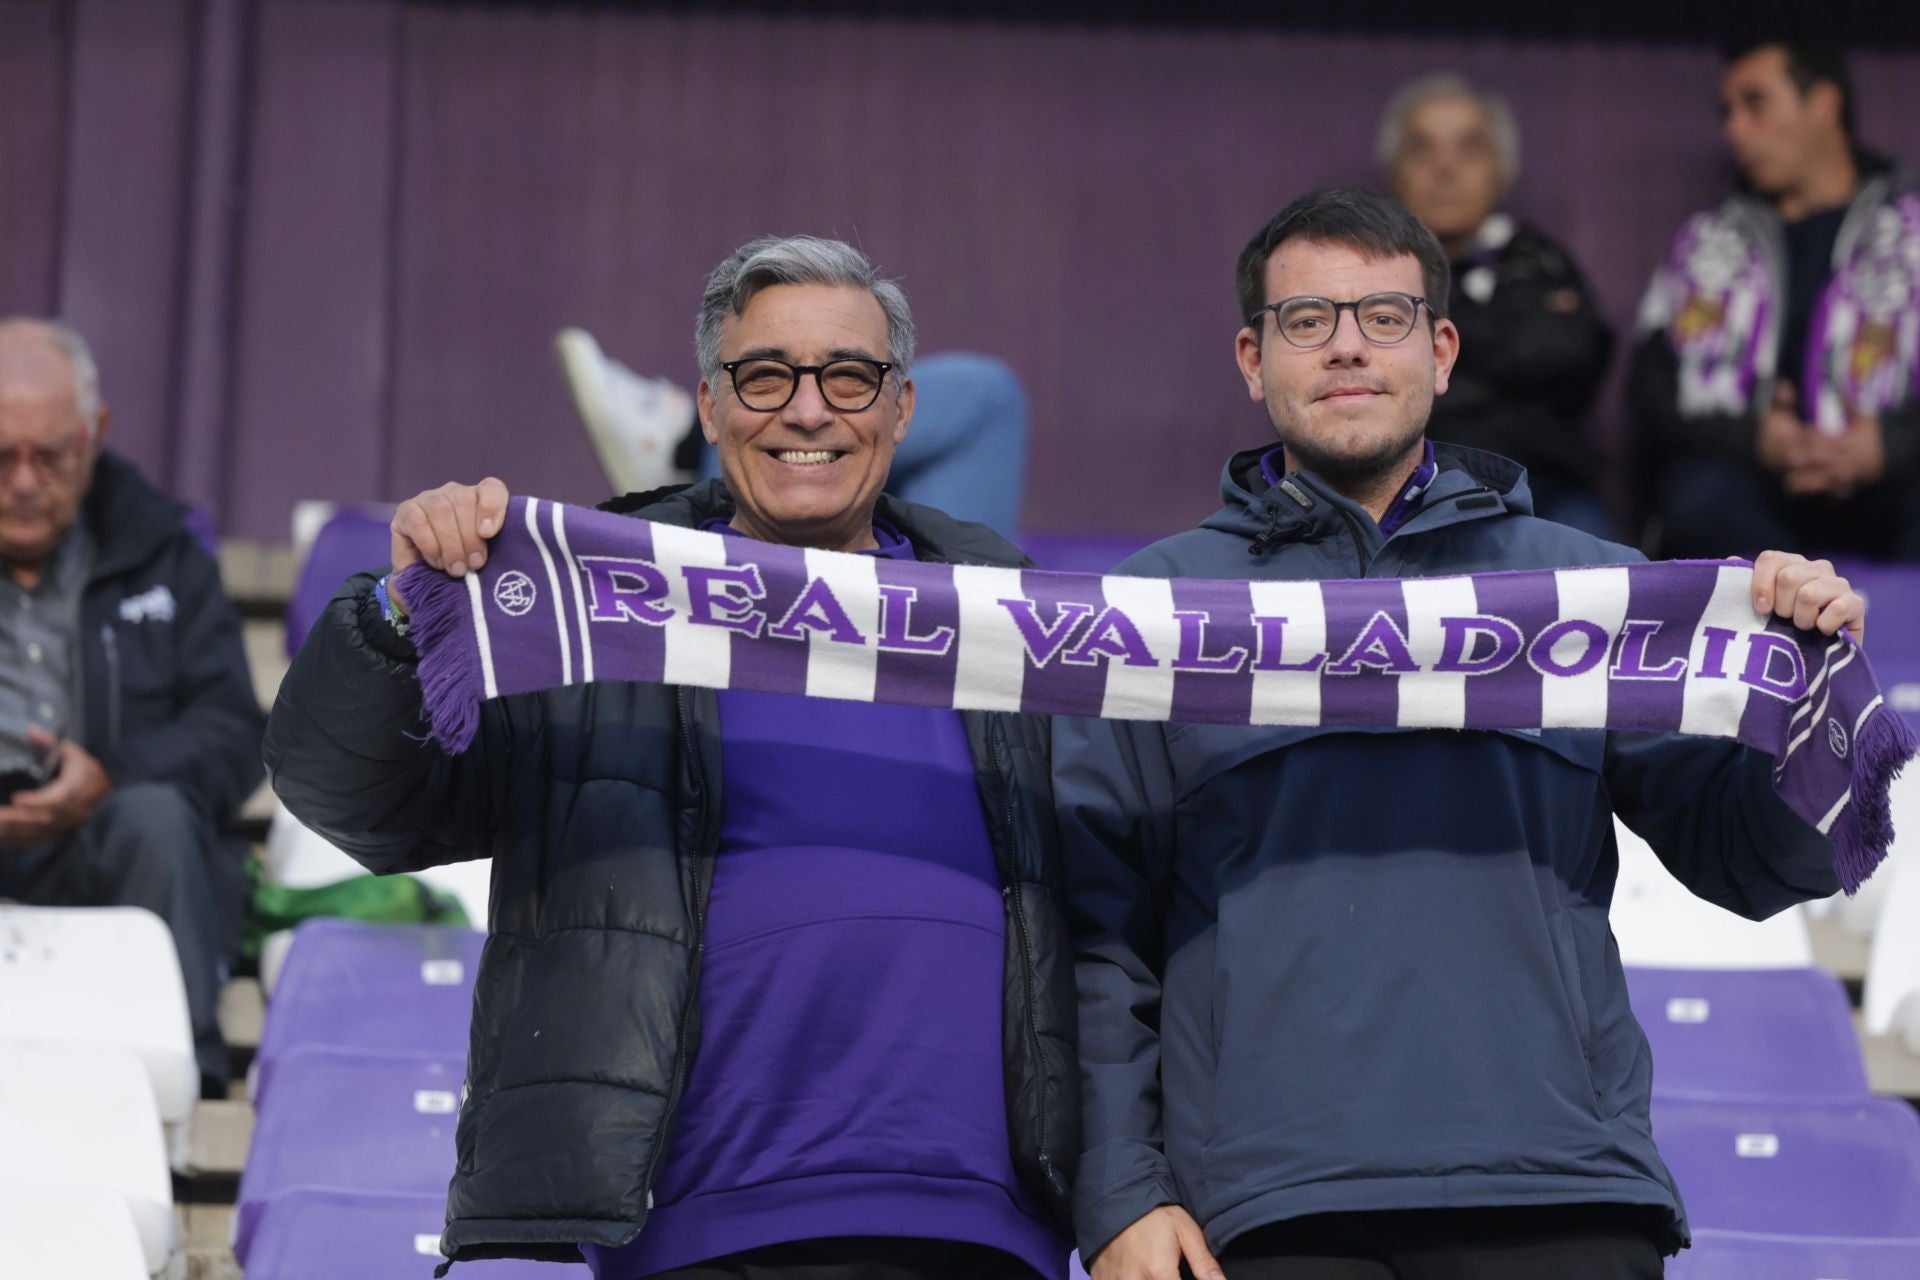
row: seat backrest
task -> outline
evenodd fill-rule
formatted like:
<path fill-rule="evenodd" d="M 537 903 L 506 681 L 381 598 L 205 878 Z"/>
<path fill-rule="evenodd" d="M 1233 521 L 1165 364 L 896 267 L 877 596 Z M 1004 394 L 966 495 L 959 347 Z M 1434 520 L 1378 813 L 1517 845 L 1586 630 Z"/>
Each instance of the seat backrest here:
<path fill-rule="evenodd" d="M 0 1277 L 58 1277 L 62 1280 L 146 1280 L 149 1273 L 139 1234 L 126 1201 L 111 1188 L 94 1181 L 30 1178 L 25 1170 L 0 1178 Z"/>
<path fill-rule="evenodd" d="M 440 1260 L 438 1241 L 445 1218 L 445 1194 L 377 1195 L 319 1189 L 297 1189 L 280 1194 L 265 1204 L 249 1255 L 249 1273 L 281 1280 L 336 1280 L 340 1277 L 428 1276 Z M 453 1274 L 480 1280 L 582 1280 L 578 1266 L 517 1260 L 482 1260 L 462 1263 Z"/>
<path fill-rule="evenodd" d="M 198 1096 L 199 1076 L 178 956 L 168 926 L 149 910 L 132 907 L 42 907 L 5 905 L 0 908 L 0 1040 L 124 1047 L 141 1063 L 161 1119 L 172 1125 L 186 1121 Z"/>
<path fill-rule="evenodd" d="M 475 975 L 486 935 L 464 926 L 371 923 L 322 917 L 299 925 L 273 994 L 251 1077 L 255 1107 L 266 1107 L 278 1064 L 288 1054 L 309 1045 L 383 1053 L 436 1053 L 454 1057 L 465 1053 Z"/>
<path fill-rule="evenodd" d="M 48 1184 L 71 1181 L 92 1182 L 106 1186 L 123 1198 L 135 1225 L 149 1273 L 158 1273 L 166 1264 L 174 1245 L 172 1186 L 160 1120 L 145 1073 L 133 1052 L 119 1046 L 18 1044 L 0 1052 L 0 1147 L 10 1166 Z"/>
<path fill-rule="evenodd" d="M 1656 1093 L 1676 1095 L 1861 1099 L 1870 1095 L 1869 1083 L 1846 992 L 1833 976 L 1815 969 L 1747 970 L 1684 970 L 1629 967 L 1626 974 L 1632 1008 L 1649 1041 L 1653 1057 L 1653 1086 Z"/>
<path fill-rule="evenodd" d="M 1804 1236 L 1879 1238 L 1920 1237 L 1920 1118 L 1907 1103 L 1887 1098 L 1867 1098 L 1854 1103 L 1806 1101 L 1724 1101 L 1655 1097 L 1652 1106 L 1653 1135 L 1675 1178 L 1693 1226 L 1704 1229 Z"/>
<path fill-rule="evenodd" d="M 306 1046 L 289 1051 L 279 1062 L 272 1091 L 260 1109 L 238 1195 L 234 1247 L 243 1265 L 266 1202 L 283 1192 L 306 1186 L 384 1194 L 443 1194 L 455 1163 L 454 1134 L 464 1083 L 464 1054 L 372 1054 L 327 1047 Z"/>
<path fill-rule="evenodd" d="M 1667 1262 L 1667 1280 L 1819 1280 L 1825 1278 L 1852 1280 L 1911 1280 L 1920 1274 L 1920 1239 L 1873 1240 L 1787 1236 L 1695 1230 L 1692 1247 Z"/>
<path fill-rule="evenodd" d="M 289 657 L 296 654 L 327 604 L 347 579 L 357 573 L 378 570 L 389 563 L 391 552 L 390 515 L 365 508 L 348 506 L 337 509 L 320 529 L 298 573 L 286 614 L 286 644 Z"/>
<path fill-rule="evenodd" d="M 1660 968 L 1801 968 L 1813 965 L 1813 952 L 1804 916 L 1799 908 L 1791 908 L 1761 922 L 1750 921 L 1695 896 L 1668 872 L 1646 841 L 1617 819 L 1615 825 L 1620 864 L 1609 918 L 1624 964 Z"/>

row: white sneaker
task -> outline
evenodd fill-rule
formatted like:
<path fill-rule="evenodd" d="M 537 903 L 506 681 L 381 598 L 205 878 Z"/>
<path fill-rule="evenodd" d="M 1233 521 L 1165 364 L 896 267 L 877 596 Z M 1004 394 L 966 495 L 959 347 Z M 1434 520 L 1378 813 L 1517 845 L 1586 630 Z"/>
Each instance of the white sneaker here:
<path fill-rule="evenodd" d="M 694 419 L 694 400 L 688 392 L 668 380 L 643 377 L 607 357 L 589 332 L 569 327 L 555 335 L 555 348 L 575 403 L 615 493 L 640 492 L 693 480 L 693 472 L 675 467 L 673 454 Z"/>

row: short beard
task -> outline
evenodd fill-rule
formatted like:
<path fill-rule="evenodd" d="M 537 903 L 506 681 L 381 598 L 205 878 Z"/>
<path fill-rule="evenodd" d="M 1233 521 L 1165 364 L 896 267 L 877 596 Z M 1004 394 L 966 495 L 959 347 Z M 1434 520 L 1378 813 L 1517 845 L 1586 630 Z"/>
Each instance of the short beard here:
<path fill-rule="evenodd" d="M 1312 471 L 1343 492 L 1351 493 L 1364 491 L 1380 480 L 1386 472 L 1416 448 L 1424 435 L 1432 404 L 1430 396 L 1417 414 L 1389 439 L 1363 453 L 1326 451 L 1310 440 L 1295 439 L 1307 433 L 1293 431 L 1276 420 L 1272 425 L 1293 466 Z"/>

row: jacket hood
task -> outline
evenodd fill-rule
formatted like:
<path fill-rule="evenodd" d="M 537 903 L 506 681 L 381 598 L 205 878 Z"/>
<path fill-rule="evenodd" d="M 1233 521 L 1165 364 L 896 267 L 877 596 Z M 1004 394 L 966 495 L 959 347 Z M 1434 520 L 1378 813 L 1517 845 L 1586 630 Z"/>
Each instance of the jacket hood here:
<path fill-rule="evenodd" d="M 1273 543 L 1296 540 L 1312 541 L 1338 531 L 1347 517 L 1366 513 L 1315 473 L 1307 469 L 1290 473 L 1280 484 L 1269 486 L 1258 463 L 1274 446 L 1269 444 L 1235 453 L 1224 467 L 1221 486 L 1223 504 L 1201 527 Z M 1428 528 L 1497 511 L 1515 515 L 1533 515 L 1534 509 L 1525 469 L 1506 457 L 1464 446 L 1435 441 L 1434 446 L 1439 473 L 1408 523 Z"/>
<path fill-rule="evenodd" d="M 162 545 L 182 531 L 186 506 L 150 485 L 131 462 L 112 452 L 103 450 L 97 461 L 92 482 L 80 510 L 95 546 L 92 576 L 100 577 L 137 565 L 158 551 Z"/>
<path fill-rule="evenodd" d="M 1033 563 L 1021 550 L 986 526 L 956 519 L 934 508 L 881 494 L 874 513 L 898 529 L 912 545 L 917 559 L 928 562 L 988 565 L 1002 567 L 1029 567 Z M 624 495 L 599 505 L 602 510 L 685 527 L 697 527 L 715 518 L 731 518 L 736 506 L 722 479 L 714 478 L 692 484 Z"/>

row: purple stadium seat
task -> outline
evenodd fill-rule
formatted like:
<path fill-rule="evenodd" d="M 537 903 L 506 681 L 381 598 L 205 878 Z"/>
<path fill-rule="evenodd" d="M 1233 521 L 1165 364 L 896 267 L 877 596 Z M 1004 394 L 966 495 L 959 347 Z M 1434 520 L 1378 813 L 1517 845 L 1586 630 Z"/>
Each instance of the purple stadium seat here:
<path fill-rule="evenodd" d="M 1868 601 L 1870 626 L 1868 632 L 1869 654 L 1878 680 L 1891 705 L 1907 714 L 1910 721 L 1920 728 L 1920 565 L 1882 563 L 1843 558 L 1835 566 Z"/>
<path fill-rule="evenodd" d="M 302 1189 L 283 1192 L 262 1206 L 249 1255 L 248 1273 L 280 1280 L 429 1280 L 441 1260 L 437 1242 L 445 1217 L 445 1195 L 386 1195 Z M 582 1280 L 586 1273 L 575 1265 L 521 1261 L 484 1260 L 462 1263 L 449 1274 L 465 1280 Z"/>
<path fill-rule="evenodd" d="M 279 1063 L 288 1054 L 303 1047 L 321 1046 L 377 1053 L 423 1053 L 457 1057 L 466 1051 L 474 979 L 486 934 L 460 926 L 377 924 L 322 917 L 301 923 L 274 990 L 251 1078 L 254 1106 L 265 1107 Z"/>
<path fill-rule="evenodd" d="M 266 1203 L 284 1192 L 303 1188 L 383 1194 L 444 1195 L 455 1164 L 454 1132 L 464 1080 L 464 1055 L 378 1055 L 311 1046 L 287 1053 L 278 1065 L 271 1103 L 260 1111 L 238 1193 L 234 1232 L 234 1254 L 244 1267 Z"/>
<path fill-rule="evenodd" d="M 1654 1137 L 1678 1184 L 1694 1228 L 1809 1237 L 1920 1238 L 1920 1115 L 1902 1101 L 1873 1097 L 1850 1103 L 1829 1101 L 1730 1101 L 1655 1097 L 1652 1112 Z"/>
<path fill-rule="evenodd" d="M 1025 533 L 1018 539 L 1019 543 L 1039 568 L 1058 571 L 1097 573 L 1109 572 L 1118 563 L 1157 539 L 1160 535 L 1044 533 Z"/>
<path fill-rule="evenodd" d="M 1911 1280 L 1920 1275 L 1920 1239 L 1884 1240 L 1798 1238 L 1702 1230 L 1695 1232 L 1693 1247 L 1668 1262 L 1667 1280 Z"/>
<path fill-rule="evenodd" d="M 286 641 L 289 658 L 296 653 L 327 604 L 346 579 L 357 573 L 381 569 L 390 562 L 390 520 L 353 507 L 344 507 L 335 512 L 320 529 L 301 568 L 286 613 Z"/>
<path fill-rule="evenodd" d="M 1849 1001 L 1839 981 L 1817 969 L 1693 970 L 1628 967 L 1626 973 L 1632 1007 L 1651 1044 L 1656 1094 L 1731 1097 L 1861 1099 L 1871 1094 L 1858 1041 L 1852 1025 Z"/>

